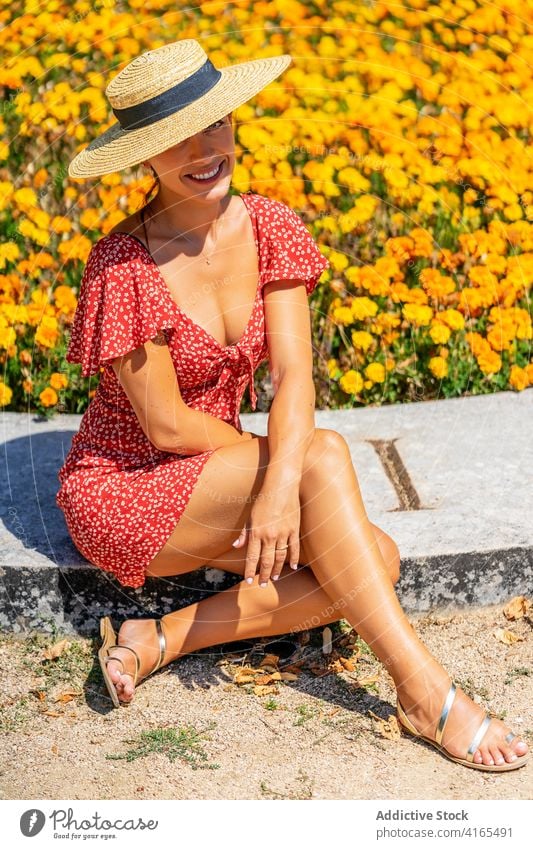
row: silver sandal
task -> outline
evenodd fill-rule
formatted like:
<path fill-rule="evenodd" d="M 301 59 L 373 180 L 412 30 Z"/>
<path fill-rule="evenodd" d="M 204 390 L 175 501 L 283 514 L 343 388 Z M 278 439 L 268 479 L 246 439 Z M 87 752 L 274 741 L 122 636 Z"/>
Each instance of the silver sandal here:
<path fill-rule="evenodd" d="M 120 662 L 124 670 L 124 663 L 122 659 L 109 654 L 110 650 L 114 648 L 126 649 L 134 654 L 136 667 L 133 677 L 134 686 L 136 686 L 141 664 L 137 652 L 128 646 L 117 646 L 117 636 L 113 628 L 110 618 L 107 616 L 100 619 L 100 634 L 102 638 L 102 643 L 98 652 L 98 656 L 103 677 L 114 706 L 119 707 L 129 705 L 130 701 L 120 701 L 114 684 L 109 675 L 107 665 L 111 659 Z M 159 658 L 155 665 L 145 678 L 157 671 L 161 667 L 166 650 L 166 640 L 162 628 L 160 619 L 154 619 L 159 643 Z M 132 674 L 124 672 L 121 674 Z"/>
<path fill-rule="evenodd" d="M 501 765 L 476 764 L 473 760 L 474 754 L 487 730 L 491 721 L 490 714 L 486 714 L 472 740 L 465 759 L 450 754 L 441 744 L 444 731 L 455 696 L 457 690 L 456 685 L 452 682 L 441 713 L 437 727 L 435 738 L 433 739 L 419 733 L 407 717 L 398 699 L 397 700 L 397 716 L 402 726 L 411 734 L 422 739 L 436 748 L 446 757 L 455 762 L 465 766 L 480 770 L 496 772 L 504 772 L 523 767 L 529 759 L 529 752 L 521 756 L 517 755 L 517 760 L 511 763 L 507 762 Z M 510 731 L 505 738 L 506 742 L 510 743 L 517 735 Z"/>

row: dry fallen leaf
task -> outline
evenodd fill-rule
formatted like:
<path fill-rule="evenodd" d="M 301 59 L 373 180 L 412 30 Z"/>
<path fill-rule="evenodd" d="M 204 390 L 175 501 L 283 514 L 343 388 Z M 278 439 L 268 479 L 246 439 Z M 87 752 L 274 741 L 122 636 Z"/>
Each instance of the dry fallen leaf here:
<path fill-rule="evenodd" d="M 516 596 L 510 600 L 508 604 L 504 607 L 503 612 L 506 618 L 510 620 L 518 620 L 528 613 L 529 610 L 532 605 L 532 602 L 524 596 Z"/>
<path fill-rule="evenodd" d="M 30 693 L 36 696 L 36 698 L 40 701 L 44 701 L 46 698 L 46 694 L 44 691 L 36 690 L 31 690 Z"/>
<path fill-rule="evenodd" d="M 53 744 L 51 747 L 51 751 L 55 754 L 57 755 L 59 752 L 57 745 Z"/>
<path fill-rule="evenodd" d="M 239 672 L 234 677 L 234 683 L 238 684 L 242 684 L 253 683 L 255 680 L 255 676 L 250 674 Z"/>
<path fill-rule="evenodd" d="M 280 675 L 281 680 L 294 681 L 298 679 L 300 675 L 288 672 L 281 672 Z"/>
<path fill-rule="evenodd" d="M 358 678 L 356 683 L 360 687 L 364 687 L 372 684 L 377 682 L 380 678 L 380 674 L 378 673 L 373 674 L 373 675 L 361 678 Z"/>
<path fill-rule="evenodd" d="M 262 668 L 269 666 L 276 668 L 279 660 L 279 656 L 272 654 L 266 654 L 259 665 Z"/>
<path fill-rule="evenodd" d="M 373 711 L 369 710 L 369 713 L 376 722 L 376 729 L 380 735 L 389 740 L 398 740 L 401 736 L 399 724 L 396 716 L 392 714 L 388 716 L 387 720 L 385 720 L 375 714 Z"/>
<path fill-rule="evenodd" d="M 62 655 L 66 650 L 69 647 L 70 643 L 67 639 L 63 639 L 46 649 L 43 653 L 43 660 L 51 660 L 56 659 Z"/>
<path fill-rule="evenodd" d="M 308 667 L 309 671 L 316 676 L 321 677 L 331 673 L 329 668 L 314 664 L 310 664 Z"/>
<path fill-rule="evenodd" d="M 494 630 L 493 635 L 498 640 L 507 645 L 511 645 L 518 641 L 522 641 L 525 639 L 523 637 L 503 628 L 499 628 Z"/>
<path fill-rule="evenodd" d="M 70 701 L 82 693 L 78 691 L 69 690 L 71 691 L 66 691 L 58 696 L 54 701 L 59 702 L 65 703 Z"/>
<path fill-rule="evenodd" d="M 54 717 L 60 717 L 62 714 L 56 711 L 48 710 L 42 712 L 43 714 L 44 715 Z"/>
<path fill-rule="evenodd" d="M 254 688 L 254 694 L 259 695 L 265 695 L 273 693 L 278 693 L 279 691 L 275 685 L 266 686 L 262 685 L 256 685 Z"/>
<path fill-rule="evenodd" d="M 340 657 L 339 659 L 340 665 L 341 663 L 345 670 L 350 671 L 354 671 L 356 667 L 355 663 L 350 659 L 344 658 L 345 657 Z"/>
<path fill-rule="evenodd" d="M 276 671 L 271 674 L 268 674 L 261 677 L 261 683 L 267 684 L 276 681 L 282 680 L 280 671 Z"/>

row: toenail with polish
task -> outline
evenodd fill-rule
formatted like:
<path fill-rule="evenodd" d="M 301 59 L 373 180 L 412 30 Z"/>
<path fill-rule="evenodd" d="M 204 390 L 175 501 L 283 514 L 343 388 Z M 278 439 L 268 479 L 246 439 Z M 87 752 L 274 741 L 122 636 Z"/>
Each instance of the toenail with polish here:
<path fill-rule="evenodd" d="M 511 756 L 511 760 L 513 761 L 517 759 L 517 755 L 516 754 L 512 754 Z"/>
<path fill-rule="evenodd" d="M 266 588 L 267 584 L 266 582 L 262 582 L 261 584 L 260 582 L 260 587 L 264 588 L 265 586 Z"/>
<path fill-rule="evenodd" d="M 272 579 L 273 581 L 277 581 L 279 576 L 277 575 L 273 576 Z"/>
<path fill-rule="evenodd" d="M 250 584 L 253 582 L 253 578 L 251 577 L 247 577 L 246 580 L 247 583 Z"/>
<path fill-rule="evenodd" d="M 296 564 L 291 564 L 291 568 L 294 570 L 296 570 L 298 566 L 297 562 Z"/>

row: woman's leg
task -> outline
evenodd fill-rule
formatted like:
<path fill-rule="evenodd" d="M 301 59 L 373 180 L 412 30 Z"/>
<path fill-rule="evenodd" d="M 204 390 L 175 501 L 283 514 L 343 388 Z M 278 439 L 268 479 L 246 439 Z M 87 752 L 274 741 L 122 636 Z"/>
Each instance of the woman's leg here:
<path fill-rule="evenodd" d="M 334 599 L 343 599 L 346 604 L 344 616 L 378 656 L 394 680 L 400 701 L 412 722 L 421 733 L 432 736 L 450 685 L 450 677 L 417 636 L 400 605 L 388 576 L 363 504 L 348 445 L 342 436 L 334 431 L 327 431 L 328 447 L 320 461 L 305 467 L 301 489 L 301 540 L 306 559 L 322 587 Z M 458 688 L 441 744 L 452 754 L 463 758 L 486 712 Z M 510 745 L 503 740 L 510 729 L 498 719 L 493 719 L 474 756 L 475 763 L 502 763 L 526 752 L 528 746 L 517 737 Z"/>
<path fill-rule="evenodd" d="M 342 606 L 342 613 L 383 662 L 396 684 L 400 699 L 411 720 L 422 733 L 432 734 L 450 683 L 448 675 L 420 641 L 404 614 L 392 587 L 371 525 L 366 515 L 346 442 L 338 433 L 316 429 L 314 441 L 306 455 L 301 484 L 301 551 L 319 583 L 332 602 Z M 150 566 L 156 574 L 174 574 L 193 569 L 228 551 L 247 519 L 250 501 L 260 488 L 268 460 L 267 438 L 258 438 L 242 445 L 219 449 L 206 465 L 185 513 L 167 545 Z M 441 742 L 451 753 L 463 756 L 485 713 L 459 689 Z M 517 738 L 509 745 L 503 739 L 509 729 L 499 719 L 493 721 L 473 759 L 478 763 L 509 760 L 526 751 L 528 746 Z M 273 585 L 261 590 L 256 583 L 264 577 L 259 574 L 251 586 L 239 584 L 239 591 L 232 594 L 233 607 L 229 618 L 236 624 L 241 616 L 242 593 L 255 593 L 258 604 L 266 604 Z M 184 621 L 183 610 L 165 616 L 167 639 L 176 646 L 186 645 L 186 633 L 192 626 Z M 123 686 L 126 697 L 131 691 L 131 685 L 112 663 L 108 665 L 116 670 L 117 692 Z M 123 633 L 121 642 L 135 647 L 131 630 Z M 145 630 L 144 647 L 154 643 Z M 211 598 L 198 604 L 202 614 Z M 208 626 L 207 640 L 213 628 L 212 620 Z M 141 639 L 141 633 L 138 622 L 137 635 Z"/>
<path fill-rule="evenodd" d="M 317 581 L 311 569 L 302 567 L 295 572 L 286 564 L 283 568 L 278 581 L 269 583 L 266 588 L 257 593 L 258 577 L 251 586 L 242 581 L 201 601 L 167 614 L 163 618 L 167 649 L 164 659 L 165 664 L 183 655 L 190 654 L 203 648 L 239 639 L 286 634 L 329 624 L 343 618 L 343 605 L 333 603 Z M 119 632 L 119 643 L 135 649 L 142 660 L 139 681 L 154 666 L 158 656 L 153 620 L 125 620 Z M 397 546 L 381 529 L 373 525 L 374 532 L 387 568 L 388 579 L 394 584 L 399 580 L 400 560 Z M 243 575 L 247 548 L 233 548 L 207 562 L 207 566 Z M 119 697 L 125 701 L 130 701 L 134 691 L 131 675 L 123 673 L 120 677 L 113 675 Z M 122 665 L 109 663 L 109 670 L 122 669 Z M 125 662 L 131 652 L 123 652 Z M 112 652 L 122 658 L 120 650 Z"/>

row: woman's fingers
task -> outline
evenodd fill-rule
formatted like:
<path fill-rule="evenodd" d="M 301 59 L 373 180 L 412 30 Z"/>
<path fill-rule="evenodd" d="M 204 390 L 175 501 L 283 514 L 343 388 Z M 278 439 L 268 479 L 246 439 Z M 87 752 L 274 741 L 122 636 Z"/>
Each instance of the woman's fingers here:
<path fill-rule="evenodd" d="M 246 539 L 246 534 L 247 530 L 245 526 L 242 530 L 237 540 L 236 540 L 232 543 L 233 547 L 239 548 L 243 545 Z"/>

